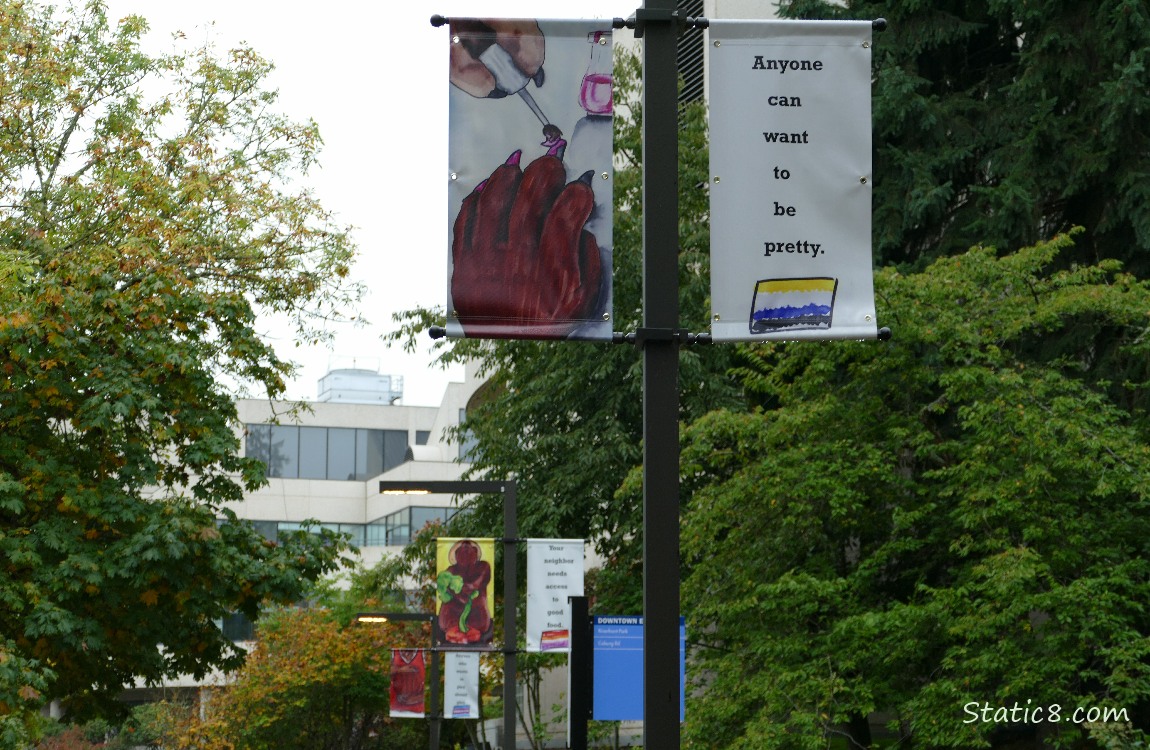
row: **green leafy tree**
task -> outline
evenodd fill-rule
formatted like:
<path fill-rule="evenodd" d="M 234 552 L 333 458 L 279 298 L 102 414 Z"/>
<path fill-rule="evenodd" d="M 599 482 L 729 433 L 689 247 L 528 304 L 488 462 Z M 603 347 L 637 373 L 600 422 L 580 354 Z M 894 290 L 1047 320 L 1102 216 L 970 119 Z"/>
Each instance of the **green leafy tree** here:
<path fill-rule="evenodd" d="M 1071 251 L 1067 237 L 1002 256 L 981 247 L 915 274 L 881 273 L 875 289 L 899 335 L 889 344 L 828 342 L 749 346 L 742 381 L 767 408 L 741 413 L 720 410 L 692 424 L 685 436 L 683 473 L 689 508 L 682 531 L 689 572 L 683 595 L 690 628 L 707 645 L 692 652 L 698 685 L 688 709 L 692 748 L 815 748 L 844 735 L 852 748 L 871 745 L 867 716 L 885 712 L 901 746 L 968 748 L 1000 743 L 1009 722 L 974 720 L 964 706 L 1062 706 L 1065 723 L 1024 726 L 1062 744 L 1123 727 L 1122 721 L 1089 726 L 1070 723 L 1076 706 L 1125 709 L 1125 722 L 1145 731 L 1150 703 L 1150 622 L 1142 605 L 1150 593 L 1150 429 L 1144 403 L 1150 286 L 1119 270 L 1117 262 L 1057 271 L 1058 254 Z M 1084 341 L 1103 336 L 1119 342 L 1114 353 L 1142 371 L 1140 381 L 1116 383 L 1088 345 L 1071 355 L 1039 362 L 1032 352 L 1048 339 L 1070 336 Z"/>
<path fill-rule="evenodd" d="M 260 627 L 256 647 L 232 683 L 220 689 L 210 700 L 206 722 L 194 724 L 179 740 L 195 748 L 233 747 L 237 750 L 293 749 L 304 750 L 404 750 L 426 744 L 427 727 L 424 721 L 393 719 L 388 716 L 391 649 L 417 646 L 427 641 L 427 627 L 412 623 L 378 625 L 340 624 L 331 611 L 320 609 L 288 609 L 267 617 Z"/>
<path fill-rule="evenodd" d="M 275 313 L 295 321 L 300 337 L 317 338 L 316 325 L 358 297 L 357 286 L 345 281 L 353 250 L 347 236 L 306 192 L 289 186 L 313 162 L 320 143 L 315 123 L 294 124 L 274 114 L 275 94 L 261 87 L 270 65 L 249 49 L 233 50 L 222 60 L 209 48 L 154 59 L 138 48 L 145 22 L 133 16 L 111 28 L 99 0 L 56 11 L 33 2 L 0 2 L 0 308 L 0 713 L 4 723 L 48 698 L 62 699 L 77 717 L 86 710 L 115 709 L 114 697 L 125 684 L 239 666 L 245 655 L 224 638 L 214 621 L 235 610 L 256 618 L 262 602 L 298 600 L 306 581 L 335 568 L 345 543 L 328 533 L 300 534 L 271 545 L 226 507 L 264 482 L 262 464 L 237 457 L 239 442 L 232 387 L 245 383 L 278 397 L 292 368 L 259 335 L 256 316 Z"/>
<path fill-rule="evenodd" d="M 817 0 L 789 0 L 781 8 L 788 17 L 888 19 L 888 29 L 874 36 L 875 249 L 880 265 L 914 263 L 961 252 L 978 243 L 1016 249 L 1081 225 L 1086 228 L 1072 255 L 1090 262 L 1116 257 L 1141 276 L 1150 270 L 1150 138 L 1143 124 L 1150 107 L 1150 7 L 1140 0 L 1100 0 L 1090 3 L 1068 3 L 1052 0 L 941 0 L 937 2 L 850 0 L 843 5 Z"/>

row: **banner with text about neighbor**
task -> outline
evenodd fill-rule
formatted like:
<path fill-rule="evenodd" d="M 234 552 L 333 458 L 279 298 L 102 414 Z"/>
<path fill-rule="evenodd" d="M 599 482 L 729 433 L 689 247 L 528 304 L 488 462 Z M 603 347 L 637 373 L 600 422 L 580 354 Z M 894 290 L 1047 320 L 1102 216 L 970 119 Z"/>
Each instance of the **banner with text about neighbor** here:
<path fill-rule="evenodd" d="M 613 81 L 611 20 L 450 19 L 450 78 L 448 162 L 450 247 L 448 261 L 447 330 L 448 336 L 531 339 L 610 339 L 612 299 Z"/>
<path fill-rule="evenodd" d="M 570 651 L 571 608 L 567 597 L 584 595 L 584 540 L 529 539 L 527 543 L 527 605 L 526 650 L 530 652 L 548 652 L 565 653 Z"/>
<path fill-rule="evenodd" d="M 712 20 L 708 32 L 712 336 L 715 341 L 876 338 L 878 332 L 874 301 L 871 247 L 871 21 L 736 21 Z"/>

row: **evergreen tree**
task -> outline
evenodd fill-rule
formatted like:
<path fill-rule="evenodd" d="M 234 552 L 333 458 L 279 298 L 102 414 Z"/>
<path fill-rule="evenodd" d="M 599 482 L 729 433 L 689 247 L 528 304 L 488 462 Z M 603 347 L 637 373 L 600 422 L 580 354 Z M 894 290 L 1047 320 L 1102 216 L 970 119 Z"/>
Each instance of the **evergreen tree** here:
<path fill-rule="evenodd" d="M 1090 3 L 1055 0 L 944 0 L 938 2 L 849 0 L 844 6 L 819 0 L 795 0 L 782 4 L 785 15 L 796 18 L 886 18 L 888 29 L 875 35 L 873 105 L 875 161 L 874 235 L 877 264 L 915 264 L 984 244 L 1004 249 L 1026 246 L 1079 226 L 1087 228 L 1066 261 L 1117 258 L 1142 276 L 1150 271 L 1150 133 L 1144 122 L 1150 110 L 1150 6 L 1141 0 L 1099 0 Z"/>

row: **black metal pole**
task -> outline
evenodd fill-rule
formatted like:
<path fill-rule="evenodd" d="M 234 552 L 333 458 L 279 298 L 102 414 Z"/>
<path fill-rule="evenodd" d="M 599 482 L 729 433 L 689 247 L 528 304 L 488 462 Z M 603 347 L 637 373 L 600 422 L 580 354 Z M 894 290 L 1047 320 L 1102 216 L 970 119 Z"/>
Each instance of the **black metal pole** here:
<path fill-rule="evenodd" d="M 504 674 L 504 750 L 515 750 L 515 740 L 517 645 L 517 557 L 518 541 L 516 499 L 516 481 L 512 479 L 502 480 L 417 480 L 397 481 L 381 480 L 378 487 L 381 493 L 407 493 L 414 492 L 438 494 L 502 493 L 504 500 Z"/>
<path fill-rule="evenodd" d="M 571 620 L 571 634 L 569 660 L 569 745 L 572 750 L 588 750 L 588 724 L 592 711 L 592 649 L 590 623 L 588 613 L 588 600 L 586 596 L 569 596 Z"/>
<path fill-rule="evenodd" d="M 647 0 L 636 13 L 637 33 L 643 37 L 643 329 L 639 333 L 643 349 L 644 447 L 644 747 L 662 750 L 680 747 L 678 641 L 679 599 L 679 543 L 678 314 L 678 160 L 677 39 L 679 31 L 675 0 Z"/>
<path fill-rule="evenodd" d="M 503 689 L 504 711 L 503 719 L 504 729 L 504 750 L 515 750 L 516 724 L 517 620 L 517 559 L 518 541 L 515 480 L 509 479 L 501 483 L 504 496 L 504 681 Z"/>
<path fill-rule="evenodd" d="M 435 646 L 434 625 L 431 625 L 430 630 L 431 647 L 427 650 L 431 660 L 429 667 L 430 693 L 429 728 L 429 744 L 430 750 L 439 750 L 440 744 L 441 714 L 439 685 L 440 681 L 439 653 Z M 434 615 L 428 615 L 429 621 L 434 619 Z"/>

